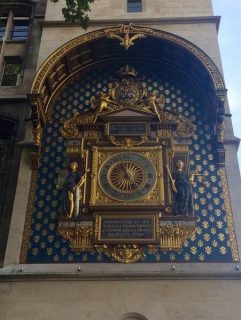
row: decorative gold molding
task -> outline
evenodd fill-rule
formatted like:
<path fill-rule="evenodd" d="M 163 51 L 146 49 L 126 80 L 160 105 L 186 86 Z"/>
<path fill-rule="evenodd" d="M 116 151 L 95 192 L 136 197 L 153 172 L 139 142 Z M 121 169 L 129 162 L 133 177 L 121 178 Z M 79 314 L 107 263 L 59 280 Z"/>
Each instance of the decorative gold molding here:
<path fill-rule="evenodd" d="M 226 218 L 228 227 L 228 231 L 230 240 L 230 245 L 232 254 L 233 262 L 239 262 L 240 260 L 238 249 L 237 241 L 235 231 L 233 217 L 231 204 L 230 195 L 229 191 L 228 186 L 227 176 L 225 168 L 220 168 L 219 170 L 220 174 L 224 200 L 224 206 L 226 213 Z"/>
<path fill-rule="evenodd" d="M 144 249 L 146 249 L 142 246 L 138 245 L 133 244 L 135 245 L 119 245 L 112 247 L 113 246 L 103 245 L 96 245 L 95 247 L 97 251 L 97 252 L 106 254 L 112 257 L 116 262 L 125 263 L 132 263 L 137 261 L 144 257 Z"/>
<path fill-rule="evenodd" d="M 59 223 L 58 230 L 61 236 L 65 239 L 69 241 L 70 241 L 71 246 L 73 251 L 92 251 L 93 249 L 92 241 L 93 233 L 93 224 L 92 222 L 84 221 L 78 222 L 80 223 L 75 222 L 71 224 L 71 222 L 60 221 Z"/>
<path fill-rule="evenodd" d="M 39 159 L 40 155 L 39 152 L 32 152 L 31 154 L 32 170 L 37 170 L 39 167 Z"/>
<path fill-rule="evenodd" d="M 163 205 L 165 197 L 164 196 L 163 166 L 163 160 L 162 158 L 163 150 L 161 146 L 151 147 L 145 147 L 140 147 L 95 147 L 93 148 L 92 169 L 91 194 L 91 198 L 90 205 L 93 206 L 99 206 L 97 205 L 107 206 L 111 205 L 116 207 L 131 204 L 132 205 L 142 205 L 147 207 L 150 206 Z M 118 200 L 105 193 L 102 189 L 99 182 L 99 171 L 105 160 L 110 158 L 115 155 L 124 152 L 134 152 L 139 154 L 148 159 L 151 163 L 155 169 L 157 176 L 156 182 L 150 192 L 144 196 L 138 199 L 129 201 L 125 200 Z"/>
<path fill-rule="evenodd" d="M 179 226 L 170 225 L 166 226 L 161 226 L 160 229 L 160 249 L 166 251 L 177 250 L 177 251 L 181 250 L 184 241 L 191 237 L 195 232 L 196 228 L 195 226 L 193 227 L 185 227 Z"/>
<path fill-rule="evenodd" d="M 225 127 L 224 116 L 222 120 L 221 118 L 221 121 L 216 121 L 216 130 L 217 142 L 219 143 L 223 143 L 224 141 L 224 133 Z"/>
<path fill-rule="evenodd" d="M 50 71 L 57 62 L 73 49 L 81 45 L 97 39 L 115 35 L 121 35 L 123 32 L 124 24 L 119 26 L 113 27 L 99 30 L 91 32 L 76 38 L 70 41 L 61 47 L 55 50 L 47 59 L 42 65 L 39 70 L 36 76 L 31 89 L 31 93 L 40 93 L 43 83 Z M 193 54 L 202 64 L 208 72 L 213 80 L 214 86 L 216 90 L 221 89 L 225 89 L 224 82 L 220 73 L 217 67 L 214 63 L 208 56 L 208 55 L 195 45 L 187 40 L 180 37 L 176 35 L 163 31 L 151 28 L 145 28 L 131 24 L 129 26 L 129 33 L 136 34 L 142 34 L 144 36 L 150 36 L 166 40 L 174 43 L 184 48 Z"/>
<path fill-rule="evenodd" d="M 173 150 L 174 154 L 178 153 L 189 154 L 189 148 L 187 144 L 177 144 L 173 145 Z"/>
<path fill-rule="evenodd" d="M 110 89 L 108 94 L 103 91 L 96 96 L 90 97 L 91 109 L 82 113 L 75 113 L 72 118 L 65 120 L 61 118 L 63 125 L 60 131 L 64 138 L 76 138 L 85 129 L 96 129 L 96 121 L 100 118 L 105 120 L 109 117 L 113 117 L 116 113 L 120 115 L 121 112 L 134 112 L 142 116 L 149 116 L 159 121 L 161 125 L 176 126 L 176 133 L 182 137 L 191 137 L 194 133 L 195 127 L 186 117 L 178 115 L 164 109 L 165 103 L 165 97 L 162 95 L 158 95 L 155 90 L 150 94 L 148 94 L 145 88 L 137 77 L 137 72 L 133 67 L 126 65 L 125 67 L 120 69 L 119 74 L 121 78 L 113 83 L 112 89 Z M 147 134 L 147 126 L 146 128 L 146 132 L 140 136 L 130 137 L 122 137 L 108 134 L 110 142 L 116 146 L 126 146 L 128 147 L 141 145 L 146 143 L 148 139 Z M 127 99 L 126 93 L 130 94 Z M 123 98 L 124 91 L 125 93 Z"/>
<path fill-rule="evenodd" d="M 112 27 L 91 32 L 74 39 L 70 41 L 52 53 L 47 60 L 43 63 L 38 72 L 33 83 L 29 97 L 32 110 L 33 124 L 33 134 L 36 147 L 40 145 L 41 137 L 41 128 L 45 125 L 50 103 L 53 103 L 52 99 L 62 84 L 72 75 L 87 68 L 98 60 L 86 60 L 86 63 L 82 63 L 78 70 L 74 69 L 66 62 L 74 49 L 82 45 L 86 45 L 90 42 L 103 38 L 118 38 L 123 46 L 127 49 L 132 46 L 135 40 L 146 37 L 151 37 L 166 40 L 184 48 L 199 60 L 209 74 L 217 94 L 222 91 L 223 96 L 226 91 L 223 79 L 217 67 L 211 59 L 200 49 L 190 42 L 178 36 L 159 30 L 138 26 L 131 24 L 123 24 L 121 25 Z M 190 137 L 193 133 L 194 129 L 192 124 L 187 122 L 179 120 L 177 132 L 181 137 Z M 67 138 L 78 136 L 78 130 L 71 124 L 66 124 L 67 128 L 63 128 L 63 135 Z M 159 120 L 161 115 L 158 114 Z"/>
<path fill-rule="evenodd" d="M 32 128 L 32 131 L 34 139 L 34 145 L 36 146 L 40 146 L 41 142 L 41 132 L 42 130 L 40 126 L 37 128 Z"/>
<path fill-rule="evenodd" d="M 144 36 L 141 32 L 133 35 L 134 36 L 130 36 L 131 33 L 133 33 L 132 26 L 131 24 L 127 25 L 122 25 L 120 30 L 118 27 L 118 31 L 123 35 L 121 36 L 116 34 L 116 29 L 114 28 L 112 34 L 111 30 L 107 30 L 107 37 L 110 38 L 114 39 L 119 40 L 121 46 L 122 46 L 127 50 L 132 46 L 134 45 L 134 41 L 138 39 L 145 38 L 145 34 Z"/>
<path fill-rule="evenodd" d="M 137 146 L 141 146 L 141 145 L 146 143 L 148 140 L 147 136 L 142 136 L 135 138 L 119 138 L 119 139 L 113 136 L 108 136 L 109 140 L 113 145 L 117 146 L 128 147 L 126 148 Z"/>
<path fill-rule="evenodd" d="M 94 117 L 95 117 L 94 113 L 90 112 L 86 112 L 82 114 L 78 113 L 77 113 L 71 118 L 65 121 L 64 120 L 63 126 L 60 130 L 61 133 L 63 137 L 68 139 L 71 138 L 75 138 L 78 136 L 79 132 L 79 128 L 81 125 L 88 124 L 93 124 L 94 122 Z"/>

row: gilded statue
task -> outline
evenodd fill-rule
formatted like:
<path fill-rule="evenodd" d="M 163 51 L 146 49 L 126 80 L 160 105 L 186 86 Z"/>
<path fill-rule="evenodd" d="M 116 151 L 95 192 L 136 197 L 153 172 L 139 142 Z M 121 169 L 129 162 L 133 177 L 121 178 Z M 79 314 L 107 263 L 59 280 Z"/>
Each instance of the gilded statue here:
<path fill-rule="evenodd" d="M 65 217 L 69 218 L 78 217 L 78 216 L 80 212 L 80 205 L 82 197 L 82 186 L 84 185 L 85 181 L 85 176 L 84 176 L 82 171 L 78 170 L 78 165 L 75 161 L 70 163 L 69 172 L 65 179 L 63 187 L 63 196 L 62 209 Z"/>
<path fill-rule="evenodd" d="M 150 112 L 151 111 L 156 114 L 160 122 L 162 121 L 161 117 L 163 113 L 163 108 L 165 104 L 165 98 L 163 95 L 159 95 L 158 97 L 158 93 L 155 91 L 154 90 L 151 94 L 144 99 L 144 103 L 143 110 Z"/>
<path fill-rule="evenodd" d="M 195 173 L 191 172 L 190 176 L 189 176 L 183 171 L 184 165 L 183 161 L 179 160 L 178 160 L 176 164 L 176 171 L 171 176 L 170 170 L 167 166 L 167 168 L 169 176 L 171 181 L 172 189 L 174 195 L 173 204 L 173 211 L 174 215 L 181 216 L 192 216 L 193 214 L 193 207 L 192 190 L 192 186 L 194 182 Z"/>
<path fill-rule="evenodd" d="M 96 98 L 94 97 L 91 98 L 91 108 L 95 110 L 95 114 L 93 122 L 95 123 L 99 115 L 103 113 L 105 111 L 113 111 L 113 106 L 112 108 L 111 104 L 115 104 L 115 101 L 112 100 L 109 95 L 103 92 L 102 92 L 98 94 Z"/>

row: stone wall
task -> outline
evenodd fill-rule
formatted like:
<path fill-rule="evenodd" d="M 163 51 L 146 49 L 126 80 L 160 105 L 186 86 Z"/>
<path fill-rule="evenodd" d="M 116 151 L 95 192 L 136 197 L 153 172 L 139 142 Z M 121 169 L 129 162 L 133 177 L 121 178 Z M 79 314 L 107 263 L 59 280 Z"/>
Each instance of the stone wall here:
<path fill-rule="evenodd" d="M 0 206 L 0 265 L 2 265 L 2 261 L 4 257 L 13 207 L 13 203 L 15 195 L 18 173 L 22 151 L 22 147 L 18 143 L 25 138 L 26 121 L 24 121 L 30 117 L 30 113 L 27 95 L 30 91 L 35 74 L 38 54 L 41 36 L 41 28 L 39 23 L 43 18 L 46 0 L 41 0 L 35 9 L 29 37 L 26 41 L 7 41 L 3 50 L 0 54 L 0 60 L 4 57 L 8 56 L 21 58 L 23 62 L 23 71 L 21 74 L 21 83 L 17 86 L 0 86 L 0 103 L 1 107 L 0 112 L 0 118 L 6 121 L 11 121 L 15 123 L 13 133 L 12 146 L 5 175 L 1 175 L 1 180 L 3 176 L 5 189 L 2 194 Z M 26 190 L 21 191 L 26 193 Z"/>
<path fill-rule="evenodd" d="M 18 265 L 27 205 L 31 174 L 30 157 L 30 151 L 26 148 L 22 154 L 9 240 L 5 265 L 13 264 L 0 270 L 0 320 L 26 320 L 34 318 L 38 320 L 64 320 L 68 319 L 95 320 L 119 319 L 126 313 L 138 313 L 150 320 L 218 320 L 239 320 L 241 311 L 240 299 L 241 295 L 240 276 L 235 264 L 213 264 L 209 263 L 199 264 L 184 263 L 176 265 L 176 271 L 172 270 L 172 264 L 144 264 L 123 265 L 119 264 L 111 265 L 81 265 L 83 276 L 78 277 L 78 265 L 73 264 L 27 265 L 22 266 Z M 221 70 L 221 62 L 217 40 L 217 31 L 215 23 L 197 19 L 175 22 L 171 18 L 180 17 L 192 17 L 212 15 L 211 0 L 144 0 L 144 13 L 126 14 L 125 0 L 97 0 L 91 14 L 92 19 L 128 19 L 160 18 L 160 22 L 144 22 L 148 26 L 170 32 L 185 38 L 194 43 L 206 52 L 215 62 Z M 65 0 L 60 0 L 59 4 L 48 3 L 47 20 L 53 23 L 44 25 L 38 62 L 39 66 L 57 47 L 86 32 L 77 26 L 64 26 L 57 23 L 62 20 L 61 9 Z M 238 235 L 239 248 L 241 246 L 240 183 L 235 144 L 226 145 L 227 153 L 227 169 L 234 215 L 236 231 Z M 32 78 L 34 74 L 35 62 L 38 52 L 38 42 L 29 48 L 31 57 L 28 64 L 25 92 L 29 90 Z M 99 276 L 113 273 L 114 269 L 118 269 L 119 275 L 115 279 L 123 278 L 123 281 L 111 280 L 105 280 Z M 91 25 L 88 32 L 111 25 L 103 22 L 101 26 Z M 156 275 L 156 279 L 144 280 L 147 273 Z M 164 277 L 167 272 L 169 280 L 159 280 L 157 274 Z M 40 31 L 36 25 L 35 34 L 38 41 L 40 35 Z M 31 129 L 26 132 L 26 139 L 31 139 Z M 47 274 L 52 274 L 53 281 L 47 279 Z M 161 18 L 170 18 L 166 24 Z M 123 275 L 134 274 L 127 279 Z M 87 274 L 92 270 L 95 276 Z M 18 273 L 18 280 L 13 279 Z M 178 281 L 175 272 L 180 276 Z M 19 109 L 23 107 L 19 104 Z"/>
<path fill-rule="evenodd" d="M 34 318 L 36 320 L 44 320 L 48 319 L 57 320 L 75 319 L 84 320 L 117 320 L 127 313 L 137 313 L 142 315 L 149 320 L 158 320 L 162 319 L 169 320 L 224 320 L 229 319 L 236 320 L 240 320 L 241 307 L 240 302 L 241 290 L 240 281 L 224 280 L 209 280 L 201 281 L 195 280 L 177 281 L 162 280 L 102 281 L 62 281 L 34 281 L 6 283 L 0 283 L 0 293 L 1 299 L 0 318 L 3 320 L 30 320 Z"/>
<path fill-rule="evenodd" d="M 90 17 L 92 19 L 117 19 L 124 18 L 122 19 L 139 18 L 183 17 L 202 16 L 206 16 L 213 14 L 211 0 L 147 0 L 143 0 L 143 12 L 133 13 L 127 13 L 127 0 L 96 0 L 92 7 Z M 65 4 L 65 0 L 60 0 L 58 4 L 52 3 L 49 2 L 47 11 L 46 16 L 46 20 L 53 20 L 57 21 L 63 19 L 61 11 Z"/>

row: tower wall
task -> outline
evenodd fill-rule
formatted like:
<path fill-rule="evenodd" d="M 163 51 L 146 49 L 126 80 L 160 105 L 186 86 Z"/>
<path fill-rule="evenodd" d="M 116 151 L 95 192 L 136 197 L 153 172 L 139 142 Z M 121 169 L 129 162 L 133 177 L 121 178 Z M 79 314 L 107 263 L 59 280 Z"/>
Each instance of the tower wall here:
<path fill-rule="evenodd" d="M 241 289 L 240 283 L 239 262 L 229 259 L 220 263 L 213 258 L 212 262 L 180 263 L 173 261 L 164 262 L 126 264 L 106 263 L 63 263 L 19 263 L 22 246 L 34 245 L 34 238 L 29 242 L 23 242 L 24 225 L 30 228 L 33 221 L 26 219 L 26 212 L 32 209 L 28 201 L 34 186 L 31 182 L 31 164 L 30 149 L 27 144 L 22 152 L 12 219 L 4 268 L 0 270 L 0 318 L 4 320 L 22 319 L 27 320 L 34 317 L 38 320 L 51 318 L 60 320 L 68 318 L 97 320 L 116 319 L 144 319 L 133 315 L 138 314 L 149 320 L 170 319 L 182 320 L 186 319 L 205 320 L 228 319 L 239 320 L 241 311 L 240 303 Z M 143 26 L 165 31 L 184 38 L 201 48 L 215 63 L 222 74 L 222 67 L 217 37 L 219 22 L 219 17 L 214 17 L 210 0 L 143 0 L 143 13 L 126 13 L 126 1 L 108 0 L 96 0 L 90 14 L 90 24 L 87 32 L 77 25 L 65 25 L 61 12 L 65 0 L 60 0 L 58 4 L 48 1 L 46 15 L 42 27 L 42 35 L 38 58 L 38 67 L 58 48 L 74 38 L 89 32 L 128 22 Z M 227 118 L 225 135 L 226 167 L 229 189 L 225 191 L 230 193 L 238 247 L 240 252 L 241 242 L 240 193 L 240 179 L 236 152 L 238 141 L 233 135 L 231 120 Z M 30 125 L 26 125 L 25 142 L 32 140 Z M 132 318 L 123 316 L 132 313 Z M 29 86 L 24 92 L 30 93 Z M 230 111 L 226 103 L 226 113 Z M 31 255 L 30 260 L 34 261 L 35 257 Z M 41 33 L 37 33 L 38 41 Z M 34 54 L 35 61 L 38 54 Z"/>

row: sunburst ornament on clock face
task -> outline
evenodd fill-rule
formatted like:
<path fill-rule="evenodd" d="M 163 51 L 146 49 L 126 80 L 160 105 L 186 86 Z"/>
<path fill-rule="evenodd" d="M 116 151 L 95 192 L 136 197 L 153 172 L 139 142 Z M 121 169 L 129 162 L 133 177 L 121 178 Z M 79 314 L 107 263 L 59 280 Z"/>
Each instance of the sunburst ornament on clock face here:
<path fill-rule="evenodd" d="M 132 201 L 137 200 L 143 197 L 149 193 L 153 188 L 156 182 L 156 173 L 155 169 L 152 164 L 147 158 L 140 154 L 133 152 L 122 152 L 116 154 L 112 156 L 104 162 L 100 169 L 99 174 L 99 183 L 101 188 L 104 192 L 106 194 L 112 198 L 121 201 Z"/>

